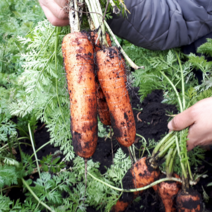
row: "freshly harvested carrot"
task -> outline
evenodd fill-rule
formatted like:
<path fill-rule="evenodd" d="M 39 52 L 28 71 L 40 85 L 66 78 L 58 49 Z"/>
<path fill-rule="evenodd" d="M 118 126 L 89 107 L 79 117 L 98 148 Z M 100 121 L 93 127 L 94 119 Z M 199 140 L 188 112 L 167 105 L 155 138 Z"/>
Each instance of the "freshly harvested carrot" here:
<path fill-rule="evenodd" d="M 97 135 L 97 109 L 96 90 L 95 81 L 93 53 L 93 47 L 91 42 L 90 42 L 86 33 L 79 32 L 75 32 L 65 36 L 63 40 L 62 47 L 65 68 L 66 72 L 66 76 L 68 85 L 68 89 L 70 97 L 71 126 L 71 130 L 74 149 L 76 153 L 80 156 L 84 158 L 88 158 L 92 156 L 96 148 L 98 136 Z"/>
<path fill-rule="evenodd" d="M 100 121 L 105 125 L 111 125 L 110 115 L 108 106 L 106 100 L 106 99 L 100 86 L 98 82 L 96 80 L 97 92 L 97 111 Z"/>
<path fill-rule="evenodd" d="M 174 181 L 163 181 L 165 182 L 161 182 L 161 183 L 154 186 L 153 187 L 153 188 L 159 195 L 162 201 L 164 206 L 165 212 L 176 212 L 176 207 L 175 200 L 176 196 L 181 188 L 181 183 Z M 175 178 L 180 178 L 177 174 L 173 174 Z M 163 175 L 159 178 L 163 178 L 166 176 L 164 175 Z"/>
<path fill-rule="evenodd" d="M 105 125 L 111 125 L 109 109 L 107 104 L 106 99 L 104 95 L 98 80 L 98 78 L 96 75 L 96 80 L 97 98 L 97 112 L 101 122 Z M 94 48 L 94 55 L 97 51 L 101 50 L 100 40 L 98 39 L 97 43 L 96 41 L 98 37 L 98 36 L 97 32 L 93 31 L 91 31 L 90 34 L 91 40 L 93 44 Z M 106 39 L 108 43 L 109 47 L 110 46 L 112 45 L 109 34 L 107 32 L 106 34 Z"/>
<path fill-rule="evenodd" d="M 202 212 L 203 210 L 203 205 L 202 200 L 200 195 L 196 190 L 190 189 L 189 190 L 185 192 L 182 190 L 179 191 L 176 199 L 177 209 L 178 212 Z"/>
<path fill-rule="evenodd" d="M 114 132 L 114 134 L 119 143 L 126 147 L 130 146 L 134 143 L 136 132 L 135 122 L 133 113 L 127 88 L 126 87 L 126 80 L 127 82 L 125 71 L 125 66 L 124 61 L 117 48 L 115 47 L 110 47 L 103 50 L 98 51 L 96 54 L 96 61 L 98 68 L 97 74 L 103 92 L 106 98 L 110 113 L 111 124 Z"/>
<path fill-rule="evenodd" d="M 159 170 L 154 168 L 150 165 L 149 158 L 145 157 L 143 157 L 134 164 L 131 169 L 127 172 L 122 181 L 123 187 L 124 189 L 128 189 L 141 188 L 150 184 L 154 182 L 158 177 L 160 173 L 160 171 Z M 124 211 L 127 207 L 133 200 L 135 198 L 140 194 L 143 192 L 141 191 L 137 192 L 133 192 L 135 193 L 129 192 L 124 192 L 116 204 L 117 205 L 113 205 L 112 212 L 119 212 Z"/>

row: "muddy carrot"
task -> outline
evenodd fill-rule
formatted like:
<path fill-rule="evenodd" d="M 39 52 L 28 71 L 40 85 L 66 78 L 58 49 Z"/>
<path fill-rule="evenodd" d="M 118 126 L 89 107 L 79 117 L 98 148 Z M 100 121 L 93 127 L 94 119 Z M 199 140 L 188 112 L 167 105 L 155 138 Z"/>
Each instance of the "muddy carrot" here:
<path fill-rule="evenodd" d="M 162 201 L 164 206 L 165 212 L 176 212 L 176 205 L 175 200 L 178 193 L 181 188 L 181 183 L 174 181 L 165 181 L 158 184 L 155 186 L 153 186 L 153 189 L 157 192 L 160 197 Z M 176 178 L 178 178 L 180 177 L 176 174 L 174 174 L 172 175 Z M 166 175 L 161 175 L 160 178 L 164 178 L 165 176 Z"/>
<path fill-rule="evenodd" d="M 104 95 L 98 80 L 98 78 L 96 75 L 96 80 L 97 98 L 97 111 L 100 121 L 105 125 L 111 125 L 109 109 L 107 104 L 106 99 Z M 93 44 L 94 48 L 94 55 L 97 51 L 101 50 L 101 46 L 100 41 L 98 38 L 98 36 L 97 32 L 93 31 L 91 31 L 90 34 L 91 40 Z M 106 39 L 109 46 L 113 45 L 112 44 L 108 33 L 106 33 Z M 95 68 L 96 70 L 96 66 L 94 66 Z"/>
<path fill-rule="evenodd" d="M 127 88 L 126 87 L 126 82 L 127 80 L 125 72 L 125 66 L 124 61 L 121 56 L 118 49 L 115 47 L 109 47 L 99 51 L 96 54 L 96 61 L 98 68 L 97 74 L 101 87 L 106 98 L 110 113 L 111 124 L 114 132 L 114 134 L 119 143 L 126 147 L 128 147 L 132 145 L 135 139 L 136 131 L 135 122 L 133 113 Z"/>
<path fill-rule="evenodd" d="M 200 195 L 197 191 L 190 188 L 186 191 L 181 190 L 179 191 L 176 199 L 177 211 L 180 212 L 202 212 L 203 210 L 203 205 L 202 200 Z"/>
<path fill-rule="evenodd" d="M 62 47 L 65 68 L 69 94 L 70 98 L 71 125 L 71 130 L 74 149 L 76 153 L 80 156 L 84 158 L 88 158 L 92 156 L 96 148 L 97 142 L 97 104 L 96 95 L 95 76 L 94 72 L 93 51 L 93 47 L 91 42 L 90 42 L 86 33 L 79 32 L 75 32 L 65 36 L 63 40 Z"/>
<path fill-rule="evenodd" d="M 124 189 L 141 188 L 150 184 L 155 181 L 158 177 L 160 173 L 160 171 L 159 170 L 152 167 L 149 161 L 149 158 L 143 157 L 134 164 L 131 169 L 127 172 L 122 181 L 123 187 Z M 127 207 L 133 200 L 135 198 L 140 194 L 143 192 L 141 191 L 139 192 L 130 193 L 124 192 L 122 195 L 115 205 L 113 207 L 111 211 L 114 212 L 119 212 L 124 211 Z"/>

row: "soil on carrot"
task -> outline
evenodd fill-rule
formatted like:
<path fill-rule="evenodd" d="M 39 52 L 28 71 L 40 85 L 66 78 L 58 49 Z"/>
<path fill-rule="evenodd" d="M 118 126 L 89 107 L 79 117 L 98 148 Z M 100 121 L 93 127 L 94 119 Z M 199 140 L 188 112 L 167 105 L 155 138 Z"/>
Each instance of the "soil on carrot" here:
<path fill-rule="evenodd" d="M 167 116 L 168 112 L 178 113 L 175 107 L 171 105 L 162 104 L 161 102 L 163 99 L 163 95 L 162 91 L 158 90 L 154 91 L 145 98 L 141 104 L 138 94 L 138 89 L 136 88 L 130 91 L 131 101 L 135 119 L 136 123 L 136 133 L 142 135 L 146 140 L 153 139 L 157 141 L 166 133 L 168 132 L 167 123 L 169 116 Z M 96 161 L 100 162 L 100 171 L 102 174 L 105 173 L 106 169 L 105 167 L 109 167 L 112 163 L 112 157 L 120 146 L 127 155 L 128 153 L 128 149 L 119 145 L 115 138 L 112 138 L 112 146 L 110 139 L 105 140 L 105 138 L 99 138 L 96 150 L 92 158 L 95 162 Z M 158 196 L 157 196 L 152 188 L 150 188 L 142 193 L 139 197 L 134 200 L 132 204 L 127 207 L 126 212 L 164 212 L 164 209 L 162 205 Z M 212 187 L 206 187 L 208 183 L 212 182 L 212 175 L 209 173 L 212 173 L 212 158 L 211 156 L 212 150 L 206 151 L 205 159 L 199 167 L 197 171 L 198 175 L 207 172 L 208 177 L 204 178 L 200 178 L 198 182 L 194 187 L 201 195 L 202 199 L 204 195 L 202 187 L 203 185 L 206 189 L 205 190 L 209 198 L 212 198 Z M 40 122 L 38 129 L 35 133 L 35 137 L 36 149 L 44 144 L 50 140 L 49 135 L 44 125 L 41 129 L 42 124 Z M 44 156 L 54 153 L 59 149 L 47 144 L 42 150 L 38 152 L 38 158 L 40 159 Z M 21 195 L 23 190 L 15 188 L 14 190 L 12 189 L 8 194 L 13 200 L 18 199 L 24 200 L 24 195 Z M 209 202 L 204 201 L 205 206 L 205 211 L 209 212 L 210 211 L 212 212 L 212 201 L 207 201 Z M 27 146 L 23 146 L 22 150 L 28 154 L 32 154 L 32 148 Z M 87 207 L 87 212 L 99 212 L 91 207 Z M 141 143 L 137 142 L 135 147 L 140 148 Z M 57 156 L 62 158 L 62 154 L 61 156 L 58 152 Z M 111 146 L 114 148 L 112 152 Z M 33 176 L 35 180 L 37 176 Z M 140 157 L 138 153 L 137 158 Z M 139 137 L 135 140 L 138 141 Z"/>

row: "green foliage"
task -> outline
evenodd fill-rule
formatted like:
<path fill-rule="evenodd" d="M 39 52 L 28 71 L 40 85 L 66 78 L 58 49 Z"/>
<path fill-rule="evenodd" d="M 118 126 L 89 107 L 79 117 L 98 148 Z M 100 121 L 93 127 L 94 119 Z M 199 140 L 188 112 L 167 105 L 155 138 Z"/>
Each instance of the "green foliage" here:
<path fill-rule="evenodd" d="M 74 157 L 73 148 L 71 144 L 70 124 L 69 99 L 68 93 L 65 84 L 66 86 L 65 72 L 63 66 L 63 61 L 61 49 L 62 40 L 65 34 L 69 33 L 69 27 L 57 28 L 52 26 L 46 21 L 38 23 L 37 27 L 28 34 L 27 38 L 21 38 L 21 43 L 28 45 L 27 52 L 21 56 L 24 61 L 23 66 L 25 69 L 23 73 L 18 77 L 17 81 L 19 86 L 17 90 L 13 101 L 10 106 L 11 112 L 14 115 L 22 117 L 26 116 L 28 114 L 33 114 L 36 118 L 36 120 L 41 119 L 41 121 L 45 123 L 50 133 L 51 142 L 56 146 L 60 146 L 61 150 L 66 155 L 66 159 L 69 160 Z"/>
<path fill-rule="evenodd" d="M 108 135 L 107 128 L 105 127 L 104 126 L 100 120 L 98 118 L 98 137 L 102 137 L 101 138 L 109 136 Z"/>
<path fill-rule="evenodd" d="M 203 44 L 198 48 L 197 52 L 199 53 L 209 55 L 207 56 L 212 56 L 212 49 L 211 51 L 212 47 L 212 39 L 208 38 L 207 37 L 207 42 Z"/>
<path fill-rule="evenodd" d="M 3 188 L 5 186 L 9 186 L 13 184 L 17 184 L 18 183 L 18 179 L 20 179 L 23 175 L 22 171 L 21 171 L 20 167 L 8 165 L 4 164 L 5 165 L 0 165 L 0 188 Z"/>
<path fill-rule="evenodd" d="M 53 155 L 47 155 L 47 156 L 42 158 L 42 160 L 40 160 L 41 168 L 44 172 L 49 172 L 56 173 L 60 171 L 61 169 L 65 168 L 65 163 L 63 162 L 58 163 L 60 159 L 59 157 L 54 158 Z"/>

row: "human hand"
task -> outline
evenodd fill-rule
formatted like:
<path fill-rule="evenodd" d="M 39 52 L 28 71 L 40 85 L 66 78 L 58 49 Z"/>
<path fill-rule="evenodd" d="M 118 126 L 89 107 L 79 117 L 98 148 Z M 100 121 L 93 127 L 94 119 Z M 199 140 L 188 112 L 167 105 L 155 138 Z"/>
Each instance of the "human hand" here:
<path fill-rule="evenodd" d="M 212 97 L 201 100 L 186 110 L 174 117 L 168 124 L 168 128 L 171 130 L 178 131 L 190 126 L 188 135 L 187 148 L 188 151 L 192 150 L 194 147 L 199 145 L 202 146 L 208 145 L 212 144 Z"/>
<path fill-rule="evenodd" d="M 51 24 L 55 26 L 64 26 L 69 25 L 68 13 L 66 12 L 65 7 L 66 5 L 67 7 L 67 0 L 39 0 L 39 2 L 45 14 L 45 15 Z"/>

